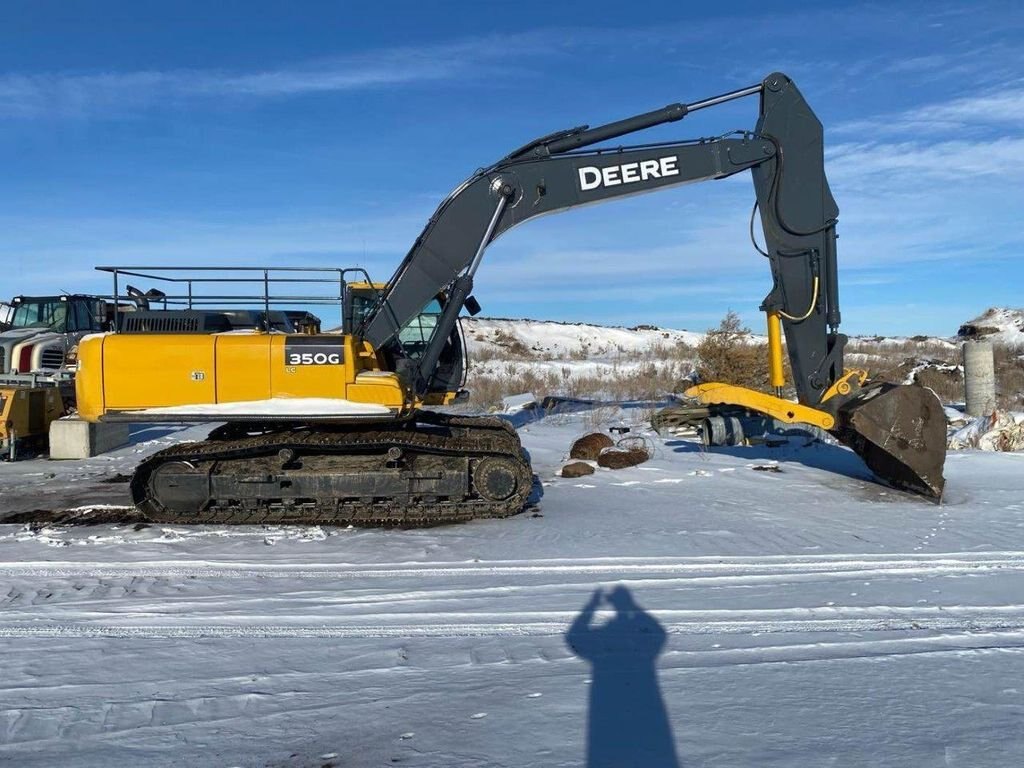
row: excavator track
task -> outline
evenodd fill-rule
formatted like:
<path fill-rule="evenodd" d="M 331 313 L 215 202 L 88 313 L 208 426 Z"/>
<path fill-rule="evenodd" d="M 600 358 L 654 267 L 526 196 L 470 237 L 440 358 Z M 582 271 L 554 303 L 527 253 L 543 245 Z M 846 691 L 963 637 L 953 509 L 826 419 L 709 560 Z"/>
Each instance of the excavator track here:
<path fill-rule="evenodd" d="M 230 423 L 213 431 L 206 441 L 180 444 L 154 454 L 139 465 L 131 482 L 132 499 L 148 520 L 160 523 L 199 524 L 306 524 L 417 527 L 509 516 L 523 510 L 532 487 L 532 471 L 515 430 L 507 422 L 491 417 L 470 417 L 420 412 L 412 419 L 392 425 L 356 426 Z"/>

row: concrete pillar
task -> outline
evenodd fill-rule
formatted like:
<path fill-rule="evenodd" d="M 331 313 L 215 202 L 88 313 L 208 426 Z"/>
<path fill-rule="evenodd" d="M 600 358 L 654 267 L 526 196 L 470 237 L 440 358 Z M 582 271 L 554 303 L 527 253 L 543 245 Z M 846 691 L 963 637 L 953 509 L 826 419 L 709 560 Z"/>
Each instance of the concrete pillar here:
<path fill-rule="evenodd" d="M 49 454 L 51 459 L 80 459 L 92 457 L 129 444 L 129 425 L 125 423 L 91 423 L 75 418 L 64 418 L 51 421 L 49 433 Z"/>
<path fill-rule="evenodd" d="M 968 341 L 963 344 L 963 352 L 966 413 L 970 416 L 981 416 L 990 415 L 996 408 L 994 361 L 993 348 L 990 342 L 982 341 Z"/>

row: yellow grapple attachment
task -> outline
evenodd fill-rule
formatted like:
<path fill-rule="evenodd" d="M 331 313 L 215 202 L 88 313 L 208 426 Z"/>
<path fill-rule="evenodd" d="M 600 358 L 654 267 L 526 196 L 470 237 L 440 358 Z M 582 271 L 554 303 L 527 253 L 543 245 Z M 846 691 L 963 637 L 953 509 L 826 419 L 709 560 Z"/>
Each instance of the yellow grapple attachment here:
<path fill-rule="evenodd" d="M 807 423 L 826 429 L 860 456 L 877 477 L 896 488 L 939 499 L 944 487 L 943 468 L 946 450 L 946 419 L 940 402 L 931 390 L 915 385 L 878 384 L 860 388 L 858 380 L 863 380 L 862 372 L 856 371 L 842 378 L 843 387 L 829 391 L 834 396 L 850 395 L 836 410 L 835 414 L 741 387 L 718 383 L 703 384 L 688 389 L 685 394 L 708 404 L 727 404 L 740 406 L 765 414 L 785 423 Z"/>

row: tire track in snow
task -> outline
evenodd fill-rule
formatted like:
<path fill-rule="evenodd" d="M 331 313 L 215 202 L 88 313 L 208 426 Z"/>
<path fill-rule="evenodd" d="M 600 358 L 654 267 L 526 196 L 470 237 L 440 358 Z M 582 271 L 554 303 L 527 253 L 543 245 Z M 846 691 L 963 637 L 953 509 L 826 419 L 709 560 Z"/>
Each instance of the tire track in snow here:
<path fill-rule="evenodd" d="M 0 625 L 0 638 L 46 637 L 223 638 L 284 638 L 307 637 L 332 638 L 477 637 L 560 636 L 575 616 L 573 611 L 545 611 L 504 613 L 430 612 L 419 614 L 368 614 L 345 619 L 293 615 L 283 622 L 280 617 L 250 616 L 231 622 L 212 623 L 188 619 L 172 624 L 161 624 L 141 618 L 135 621 L 108 619 L 76 620 L 14 619 Z M 953 607 L 891 606 L 757 609 L 751 610 L 650 610 L 670 635 L 894 632 L 892 631 L 977 632 L 1024 630 L 1024 605 L 1001 606 L 959 606 Z"/>
<path fill-rule="evenodd" d="M 249 677 L 215 679 L 217 693 L 169 700 L 152 694 L 164 684 L 149 682 L 133 698 L 102 702 L 101 729 L 91 732 L 98 725 L 87 708 L 58 703 L 48 706 L 37 703 L 23 709 L 12 710 L 6 730 L 0 722 L 0 755 L 6 747 L 15 749 L 29 745 L 36 747 L 65 738 L 70 729 L 76 731 L 75 739 L 109 739 L 125 733 L 177 731 L 195 723 L 222 726 L 238 720 L 257 721 L 286 713 L 329 711 L 338 707 L 337 696 L 351 697 L 352 676 L 369 675 L 372 679 L 386 672 L 428 679 L 440 668 L 436 665 L 423 668 L 385 666 L 359 670 L 270 673 L 261 675 L 259 690 L 253 690 Z M 857 641 L 668 652 L 659 664 L 660 675 L 691 669 L 786 663 L 809 663 L 853 660 L 880 657 L 892 658 L 993 652 L 1024 653 L 1024 631 Z M 444 676 L 450 681 L 467 676 L 472 677 L 489 667 L 507 665 L 508 659 L 475 661 L 470 666 L 453 657 L 443 663 Z M 551 682 L 554 676 L 576 672 L 558 664 L 567 658 L 553 661 L 539 658 L 531 660 L 541 664 L 529 676 L 531 680 Z M 44 720 L 48 725 L 40 733 L 35 720 Z M 526 691 L 539 683 L 530 682 L 525 687 Z M 56 685 L 52 690 L 59 693 L 65 689 Z"/>
<path fill-rule="evenodd" d="M 77 578 L 65 585 L 47 581 L 42 585 L 14 582 L 6 594 L 0 594 L 0 608 L 9 608 L 19 604 L 41 605 L 98 604 L 129 595 L 158 597 L 177 604 L 193 601 L 208 603 L 220 596 L 230 596 L 235 606 L 286 600 L 296 602 L 329 601 L 332 606 L 385 606 L 428 601 L 477 600 L 491 597 L 534 596 L 588 591 L 593 588 L 593 581 L 579 582 L 567 581 L 439 588 L 418 587 L 392 592 L 368 591 L 361 587 L 339 595 L 333 588 L 346 577 L 323 573 L 314 578 L 306 574 L 277 575 L 276 581 L 318 582 L 323 589 L 314 590 L 307 584 L 285 586 L 300 586 L 305 590 L 299 594 L 292 588 L 280 593 L 268 589 L 252 597 L 223 589 L 211 595 L 218 585 L 212 581 L 223 576 L 212 575 L 207 580 L 197 576 L 162 573 L 143 576 L 123 574 Z M 839 570 L 789 570 L 779 573 L 762 573 L 671 576 L 660 578 L 635 578 L 632 573 L 620 574 L 616 580 L 635 589 L 662 588 L 785 586 L 800 583 L 820 583 L 865 579 L 879 580 L 894 577 L 924 577 L 981 576 L 997 570 L 1024 572 L 1024 564 L 979 563 L 932 567 L 858 568 Z M 56 578 L 54 574 L 36 575 L 20 573 L 19 578 Z M 244 576 L 235 574 L 230 581 L 243 580 Z M 265 577 L 258 575 L 250 578 L 259 580 Z M 109 594 L 119 589 L 122 595 Z"/>
<path fill-rule="evenodd" d="M 948 553 L 940 555 L 832 556 L 805 556 L 793 558 L 692 558 L 680 560 L 661 558 L 598 559 L 577 561 L 512 561 L 483 565 L 476 563 L 415 564 L 393 567 L 316 564 L 301 566 L 243 563 L 178 563 L 164 561 L 109 565 L 73 562 L 8 564 L 0 567 L 8 589 L 0 601 L 8 622 L 15 611 L 51 612 L 59 609 L 116 606 L 118 600 L 160 599 L 158 613 L 168 617 L 188 612 L 243 611 L 250 607 L 264 611 L 271 606 L 283 606 L 284 612 L 316 606 L 333 613 L 363 609 L 407 608 L 418 604 L 462 602 L 484 603 L 490 598 L 536 599 L 590 592 L 595 582 L 618 581 L 649 593 L 659 589 L 787 587 L 796 584 L 833 584 L 859 579 L 876 581 L 911 580 L 1024 573 L 1024 553 Z M 388 575 L 390 590 L 374 586 Z"/>
<path fill-rule="evenodd" d="M 623 581 L 652 595 L 690 587 L 779 587 L 790 583 L 827 584 L 854 578 L 906 584 L 944 577 L 1010 575 L 1024 572 L 1024 551 L 964 553 L 863 555 L 811 555 L 790 557 L 608 558 L 352 565 L 150 561 L 114 564 L 42 561 L 0 565 L 0 576 L 15 580 L 6 595 L 0 594 L 0 638 L 412 638 L 559 636 L 576 616 L 576 609 L 564 610 L 566 600 L 548 601 L 549 610 L 536 610 L 538 596 L 564 597 L 571 601 L 592 589 L 594 581 L 569 582 L 567 576 Z M 650 608 L 670 635 L 694 635 L 905 632 L 966 633 L 1024 630 L 1024 605 L 825 605 L 809 605 L 685 610 Z M 814 588 L 785 598 L 797 602 L 816 599 Z M 509 610 L 509 598 L 519 598 L 524 610 Z M 377 587 L 385 577 L 396 583 Z"/>
<path fill-rule="evenodd" d="M 0 563 L 0 577 L 22 576 L 35 578 L 81 576 L 112 578 L 142 575 L 157 575 L 169 578 L 207 577 L 212 578 L 290 578 L 294 579 L 347 578 L 391 578 L 402 577 L 552 575 L 614 573 L 680 573 L 704 571 L 738 575 L 756 572 L 800 572 L 815 573 L 842 570 L 895 570 L 955 568 L 1003 568 L 1024 569 L 1024 551 L 997 551 L 924 554 L 770 556 L 766 557 L 610 558 L 473 562 L 409 563 L 359 565 L 323 563 L 303 565 L 206 561 L 143 561 L 127 563 L 60 561 Z"/>

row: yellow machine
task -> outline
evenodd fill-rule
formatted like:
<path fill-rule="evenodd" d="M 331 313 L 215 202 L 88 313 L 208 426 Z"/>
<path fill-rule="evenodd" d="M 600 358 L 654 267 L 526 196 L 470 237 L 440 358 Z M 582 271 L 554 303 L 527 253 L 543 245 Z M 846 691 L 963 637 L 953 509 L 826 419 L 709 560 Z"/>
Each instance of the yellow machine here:
<path fill-rule="evenodd" d="M 51 422 L 65 415 L 65 407 L 60 389 L 56 386 L 34 386 L 25 384 L 0 386 L 0 457 L 15 460 L 22 450 L 45 447 Z"/>
<path fill-rule="evenodd" d="M 333 398 L 371 406 L 370 413 L 382 407 L 398 416 L 416 406 L 397 374 L 381 371 L 373 349 L 349 336 L 272 334 L 255 331 L 247 333 L 212 334 L 203 336 L 175 335 L 155 338 L 151 335 L 105 335 L 88 339 L 79 346 L 80 371 L 103 370 L 103 385 L 87 376 L 80 376 L 77 397 L 79 415 L 91 421 L 111 412 L 124 414 L 142 410 L 174 415 L 171 409 L 199 405 L 255 404 L 249 415 L 273 415 L 273 405 L 258 405 L 276 398 Z"/>
<path fill-rule="evenodd" d="M 294 334 L 247 328 L 202 332 L 212 326 L 205 321 L 219 312 L 206 310 L 176 316 L 172 310 L 123 314 L 120 333 L 91 336 L 78 346 L 79 371 L 76 402 L 80 417 L 94 422 L 105 416 L 135 420 L 185 416 L 203 421 L 219 416 L 272 418 L 284 408 L 313 407 L 303 413 L 329 420 L 331 416 L 380 420 L 382 416 L 404 418 L 421 406 L 450 404 L 458 392 L 437 391 L 418 396 L 398 374 L 385 368 L 380 355 L 367 343 L 346 332 L 315 334 L 297 328 Z M 362 282 L 347 283 L 341 305 L 347 324 L 364 317 L 385 285 Z M 411 354 L 426 344 L 438 313 L 427 310 L 404 330 L 400 339 Z M 168 324 L 172 317 L 181 321 L 174 333 L 161 333 L 146 322 L 154 318 Z M 253 271 L 247 268 L 225 268 L 224 272 Z M 88 375 L 102 370 L 102 379 Z M 193 304 L 203 299 L 193 296 Z"/>
<path fill-rule="evenodd" d="M 176 445 L 142 462 L 130 485 L 136 504 L 153 520 L 184 522 L 305 522 L 418 525 L 514 514 L 522 509 L 532 486 L 532 472 L 514 430 L 496 418 L 443 415 L 421 407 L 453 402 L 463 389 L 467 361 L 457 318 L 463 309 L 474 315 L 481 309 L 471 292 L 486 247 L 504 231 L 538 215 L 751 171 L 764 244 L 753 243 L 770 264 L 773 286 L 760 308 L 768 315 L 773 396 L 721 383 L 704 384 L 689 393 L 705 403 L 742 407 L 789 423 L 805 421 L 827 430 L 854 449 L 877 475 L 896 487 L 937 498 L 944 488 L 945 418 L 936 396 L 921 387 L 871 384 L 863 371 L 845 369 L 839 307 L 836 227 L 839 213 L 825 177 L 822 126 L 790 78 L 775 72 L 756 85 L 694 103 L 680 104 L 593 128 L 585 126 L 540 137 L 473 175 L 443 201 L 387 284 L 374 284 L 363 270 L 326 270 L 312 282 L 339 287 L 329 300 L 340 308 L 342 324 L 336 334 L 293 334 L 271 322 L 271 305 L 301 298 L 271 290 L 302 281 L 291 267 L 260 268 L 220 279 L 157 276 L 183 289 L 177 293 L 149 292 L 165 306 L 115 317 L 115 333 L 89 337 L 80 344 L 77 389 L 80 415 L 88 420 L 223 421 L 204 442 Z M 595 148 L 591 145 L 684 117 L 687 113 L 756 94 L 760 110 L 754 130 L 713 139 Z M 263 310 L 240 324 L 237 315 L 215 303 L 234 301 L 228 285 L 259 283 Z M 798 403 L 781 398 L 783 335 Z M 117 306 L 119 276 L 152 277 L 137 267 L 112 268 Z M 205 305 L 196 304 L 194 287 L 220 287 Z"/>

